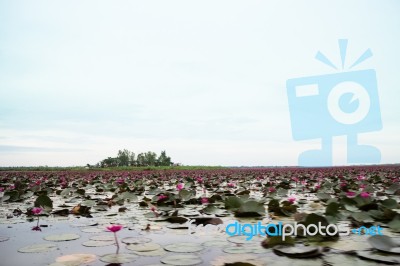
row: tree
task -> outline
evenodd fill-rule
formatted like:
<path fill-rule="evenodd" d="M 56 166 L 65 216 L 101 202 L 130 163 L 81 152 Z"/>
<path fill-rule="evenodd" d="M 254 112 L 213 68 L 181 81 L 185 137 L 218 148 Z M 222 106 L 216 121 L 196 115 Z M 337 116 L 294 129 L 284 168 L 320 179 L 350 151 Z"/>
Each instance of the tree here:
<path fill-rule="evenodd" d="M 120 150 L 118 151 L 118 155 L 117 157 L 119 161 L 119 166 L 129 166 L 134 165 L 135 161 L 135 154 L 126 149 L 122 150 Z"/>
<path fill-rule="evenodd" d="M 166 151 L 161 151 L 161 153 L 157 160 L 157 165 L 160 166 L 168 166 L 172 165 L 171 158 L 166 155 Z"/>

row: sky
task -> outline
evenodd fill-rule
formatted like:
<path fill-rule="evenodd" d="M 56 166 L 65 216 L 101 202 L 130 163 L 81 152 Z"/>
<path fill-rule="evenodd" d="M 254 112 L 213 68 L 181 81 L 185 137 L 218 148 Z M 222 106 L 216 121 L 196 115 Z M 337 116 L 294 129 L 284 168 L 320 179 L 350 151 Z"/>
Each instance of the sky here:
<path fill-rule="evenodd" d="M 382 129 L 371 132 L 361 132 L 358 136 L 359 143 L 375 146 L 381 153 L 380 163 L 398 163 L 400 152 L 400 110 L 398 102 L 400 98 L 398 64 L 400 60 L 400 2 L 395 0 L 290 1 L 286 0 L 264 1 L 174 1 L 104 1 L 100 0 L 74 1 L 15 1 L 0 1 L 0 166 L 73 166 L 94 164 L 107 157 L 116 156 L 119 149 L 128 149 L 136 153 L 150 151 L 158 153 L 164 149 L 174 162 L 186 165 L 263 166 L 299 165 L 299 153 L 321 147 L 321 139 L 295 140 L 293 136 L 286 84 L 288 79 L 344 73 L 349 71 L 373 69 L 376 73 Z M 348 39 L 346 63 L 354 62 L 367 48 L 372 52 L 372 56 L 352 69 L 344 68 L 333 69 L 315 58 L 319 50 L 335 65 L 342 65 L 338 43 L 339 39 Z M 333 136 L 333 165 L 348 165 L 346 135 Z M 315 123 L 315 131 L 327 126 L 323 120 Z"/>

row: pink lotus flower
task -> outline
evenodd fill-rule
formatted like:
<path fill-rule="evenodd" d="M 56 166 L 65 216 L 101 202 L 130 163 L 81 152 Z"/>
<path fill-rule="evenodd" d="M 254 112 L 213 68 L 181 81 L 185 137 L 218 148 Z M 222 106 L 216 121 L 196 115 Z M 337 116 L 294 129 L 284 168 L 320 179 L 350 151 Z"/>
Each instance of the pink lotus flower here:
<path fill-rule="evenodd" d="M 35 215 L 37 215 L 41 213 L 43 209 L 39 207 L 35 207 L 31 209 L 31 212 Z"/>
<path fill-rule="evenodd" d="M 168 198 L 169 197 L 163 194 L 162 194 L 158 196 L 158 201 L 160 201 L 164 200 Z"/>
<path fill-rule="evenodd" d="M 106 227 L 108 231 L 115 233 L 115 232 L 119 231 L 124 227 L 121 225 L 111 225 Z"/>
<path fill-rule="evenodd" d="M 120 178 L 116 180 L 116 183 L 119 184 L 123 184 L 125 182 L 124 179 Z"/>
<path fill-rule="evenodd" d="M 367 179 L 366 178 L 366 177 L 361 175 L 360 174 L 357 178 L 359 181 Z"/>
<path fill-rule="evenodd" d="M 31 209 L 31 212 L 35 215 L 39 215 L 42 211 L 43 209 L 39 207 L 35 207 Z M 37 225 L 32 228 L 32 230 L 37 231 L 41 231 L 41 229 L 39 225 L 39 218 L 40 220 L 39 216 L 37 216 L 38 220 L 37 218 Z"/>
<path fill-rule="evenodd" d="M 347 183 L 346 182 L 342 182 L 341 184 L 340 182 L 340 187 L 342 188 L 347 186 Z"/>
<path fill-rule="evenodd" d="M 2 187 L 0 187 L 0 192 L 3 192 L 4 190 L 4 188 Z"/>
<path fill-rule="evenodd" d="M 231 188 L 235 187 L 235 184 L 233 183 L 228 183 L 227 186 Z"/>
<path fill-rule="evenodd" d="M 179 191 L 183 189 L 184 187 L 184 183 L 180 183 L 176 185 L 176 189 Z"/>
<path fill-rule="evenodd" d="M 361 192 L 360 195 L 362 198 L 367 198 L 371 195 L 367 192 Z"/>
<path fill-rule="evenodd" d="M 208 198 L 204 197 L 202 198 L 201 199 L 201 203 L 204 204 L 210 203 L 209 202 Z"/>
<path fill-rule="evenodd" d="M 356 195 L 356 193 L 352 191 L 348 191 L 347 193 L 346 191 L 346 196 L 349 197 L 355 197 Z"/>
<path fill-rule="evenodd" d="M 276 189 L 273 187 L 269 187 L 268 192 L 269 190 L 269 194 L 270 193 L 276 192 Z"/>
<path fill-rule="evenodd" d="M 296 197 L 292 195 L 292 196 L 289 197 L 287 201 L 291 203 L 292 204 L 298 199 Z"/>
<path fill-rule="evenodd" d="M 119 250 L 119 243 L 117 237 L 116 232 L 120 231 L 123 227 L 122 225 L 118 225 L 114 224 L 116 225 L 111 225 L 106 227 L 108 231 L 113 232 L 114 234 L 115 241 L 117 246 L 116 254 L 118 254 Z"/>

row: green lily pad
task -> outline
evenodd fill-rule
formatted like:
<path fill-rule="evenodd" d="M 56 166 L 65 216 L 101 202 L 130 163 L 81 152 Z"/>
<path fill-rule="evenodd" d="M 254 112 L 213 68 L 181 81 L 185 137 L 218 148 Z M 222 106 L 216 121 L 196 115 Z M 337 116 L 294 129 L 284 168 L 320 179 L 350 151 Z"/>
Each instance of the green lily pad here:
<path fill-rule="evenodd" d="M 140 244 L 147 243 L 153 241 L 149 238 L 141 237 L 125 237 L 127 238 L 122 238 L 121 241 L 126 244 Z"/>
<path fill-rule="evenodd" d="M 155 243 L 145 243 L 141 244 L 130 244 L 125 247 L 129 250 L 144 252 L 157 250 L 158 249 L 162 247 L 159 244 Z"/>
<path fill-rule="evenodd" d="M 88 240 L 90 241 L 86 241 L 82 243 L 83 246 L 90 247 L 101 247 L 105 246 L 114 245 L 115 243 L 115 241 L 102 241 Z"/>
<path fill-rule="evenodd" d="M 188 242 L 181 242 L 183 243 L 170 244 L 165 246 L 164 249 L 168 251 L 174 252 L 185 253 L 189 253 L 201 251 L 205 248 L 199 244 Z"/>
<path fill-rule="evenodd" d="M 289 257 L 298 258 L 308 258 L 320 256 L 322 253 L 322 248 L 318 247 L 308 246 L 286 247 L 283 247 L 279 246 L 273 249 L 276 254 L 280 255 L 284 255 Z"/>
<path fill-rule="evenodd" d="M 162 256 L 168 253 L 163 249 L 155 249 L 157 250 L 147 251 L 133 251 L 134 254 L 141 256 Z"/>
<path fill-rule="evenodd" d="M 400 233 L 400 219 L 396 218 L 395 218 L 390 222 L 388 224 L 389 228 L 398 233 Z"/>
<path fill-rule="evenodd" d="M 59 242 L 60 241 L 68 241 L 75 240 L 80 238 L 80 236 L 76 234 L 60 234 L 56 235 L 51 235 L 44 237 L 44 240 L 51 241 Z"/>
<path fill-rule="evenodd" d="M 389 264 L 399 264 L 400 262 L 400 257 L 396 256 L 396 257 L 383 254 L 379 254 L 379 252 L 373 251 L 360 251 L 356 253 L 360 258 L 374 261 Z"/>
<path fill-rule="evenodd" d="M 187 254 L 189 255 L 175 255 L 163 257 L 161 260 L 162 263 L 172 265 L 187 266 L 192 265 L 196 265 L 202 263 L 202 259 L 199 257 L 195 255 L 191 255 Z"/>
<path fill-rule="evenodd" d="M 105 235 L 98 235 L 92 236 L 89 238 L 90 240 L 99 241 L 114 241 L 115 239 L 115 238 L 114 234 L 109 234 Z"/>
<path fill-rule="evenodd" d="M 100 259 L 102 261 L 108 263 L 118 264 L 127 263 L 134 261 L 138 256 L 133 254 L 123 253 L 120 253 L 116 254 L 109 254 L 101 256 Z"/>
<path fill-rule="evenodd" d="M 376 235 L 369 238 L 368 237 L 368 241 L 371 246 L 380 251 L 391 253 L 400 254 L 400 243 L 394 241 L 391 237 L 383 235 Z"/>
<path fill-rule="evenodd" d="M 87 227 L 89 228 L 82 228 L 81 231 L 87 233 L 100 233 L 105 231 L 99 228 Z"/>
<path fill-rule="evenodd" d="M 227 247 L 223 248 L 223 252 L 231 254 L 248 254 L 252 253 L 253 250 L 252 249 L 248 247 L 238 246 L 230 246 L 232 247 Z"/>
<path fill-rule="evenodd" d="M 33 244 L 35 245 L 30 245 L 19 249 L 18 252 L 25 253 L 40 253 L 52 251 L 56 250 L 58 248 L 56 245 L 52 244 Z"/>
<path fill-rule="evenodd" d="M 53 208 L 53 203 L 51 199 L 46 195 L 41 195 L 35 200 L 34 205 L 36 207 L 46 207 Z"/>
<path fill-rule="evenodd" d="M 271 248 L 278 245 L 289 245 L 293 246 L 295 243 L 294 237 L 286 236 L 284 241 L 281 236 L 271 236 L 273 237 L 268 237 L 260 244 L 265 248 Z"/>

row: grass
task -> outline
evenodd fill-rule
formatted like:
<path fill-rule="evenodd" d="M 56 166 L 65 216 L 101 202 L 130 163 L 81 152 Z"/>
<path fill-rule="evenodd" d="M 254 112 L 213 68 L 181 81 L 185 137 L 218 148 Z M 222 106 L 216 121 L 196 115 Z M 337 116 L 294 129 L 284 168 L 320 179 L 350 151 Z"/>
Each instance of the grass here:
<path fill-rule="evenodd" d="M 105 168 L 90 167 L 90 168 L 83 166 L 60 167 L 38 166 L 33 166 L 23 167 L 17 166 L 19 167 L 0 167 L 0 171 L 146 171 L 169 170 L 214 170 L 227 168 L 220 166 L 143 166 L 139 167 L 131 166 L 111 167 Z"/>

